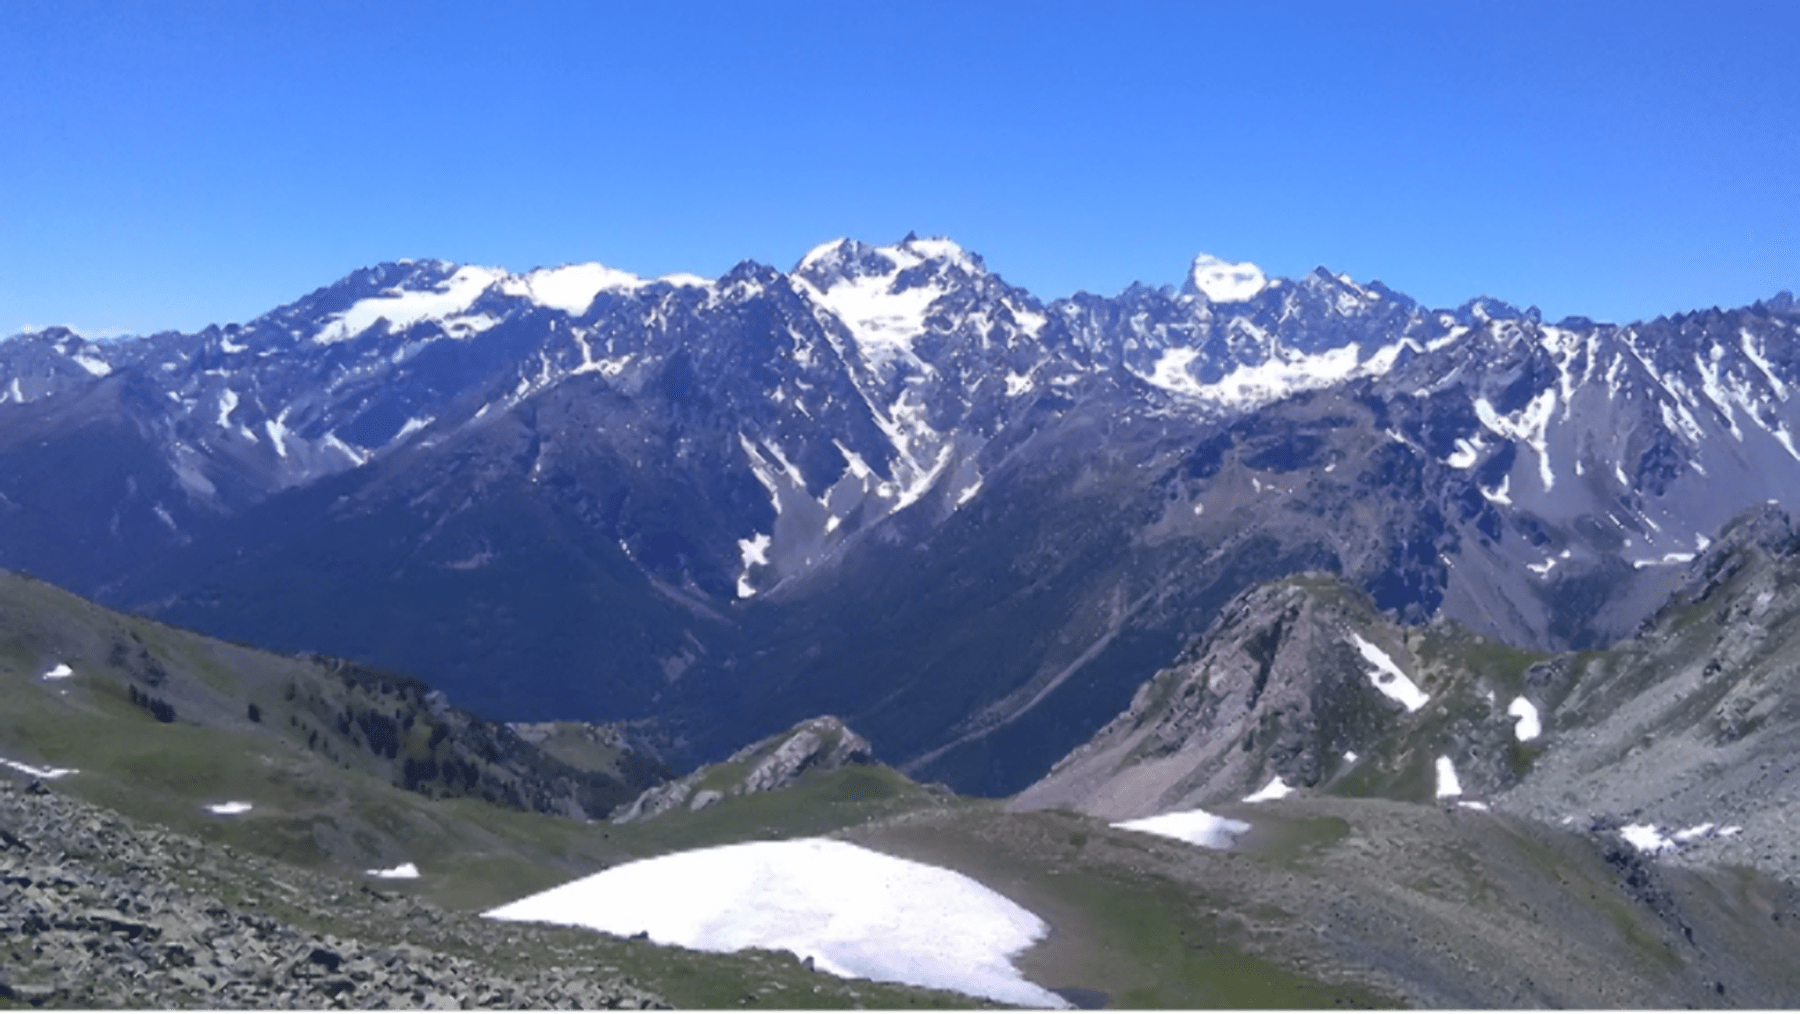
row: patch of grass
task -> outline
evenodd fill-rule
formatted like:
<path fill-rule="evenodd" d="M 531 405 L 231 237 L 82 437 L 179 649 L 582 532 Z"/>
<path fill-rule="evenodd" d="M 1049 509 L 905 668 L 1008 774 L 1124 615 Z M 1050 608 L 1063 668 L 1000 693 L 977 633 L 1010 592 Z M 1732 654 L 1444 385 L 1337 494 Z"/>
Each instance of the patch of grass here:
<path fill-rule="evenodd" d="M 1388 1006 L 1392 1001 L 1361 987 L 1342 987 L 1299 973 L 1247 952 L 1237 911 L 1207 889 L 1205 879 L 1176 876 L 1156 860 L 1163 845 L 1140 835 L 1114 830 L 1090 818 L 1051 811 L 1012 815 L 985 804 L 906 816 L 839 835 L 884 852 L 957 870 L 1021 904 L 1050 923 L 1053 933 L 1015 961 L 1029 978 L 1049 988 L 1080 988 L 1106 994 L 1109 1006 L 1133 1008 L 1199 1008 Z M 1254 923 L 1292 922 L 1289 913 L 1275 910 L 1251 914 Z M 1327 838 L 1335 829 L 1322 821 L 1306 828 Z M 1218 854 L 1217 863 L 1239 862 L 1242 857 Z"/>

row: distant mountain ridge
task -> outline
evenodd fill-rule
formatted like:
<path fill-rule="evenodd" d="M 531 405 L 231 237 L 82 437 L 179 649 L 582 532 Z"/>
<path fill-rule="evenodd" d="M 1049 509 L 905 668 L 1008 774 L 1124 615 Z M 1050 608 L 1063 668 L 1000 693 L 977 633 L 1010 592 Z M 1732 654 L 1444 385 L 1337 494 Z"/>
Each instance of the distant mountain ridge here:
<path fill-rule="evenodd" d="M 466 706 L 511 719 L 668 717 L 676 762 L 714 758 L 817 713 L 834 712 L 911 771 L 975 791 L 1017 790 L 1093 732 L 1249 584 L 1312 568 L 1342 573 L 1399 620 L 1450 616 L 1487 635 L 1546 648 L 1608 644 L 1658 607 L 1685 562 L 1738 510 L 1800 493 L 1798 316 L 1791 296 L 1622 327 L 1571 318 L 1555 324 L 1488 299 L 1443 311 L 1321 269 L 1295 281 L 1201 256 L 1183 286 L 1041 302 L 949 240 L 910 238 L 888 247 L 841 240 L 811 250 L 789 274 L 747 261 L 718 279 L 643 279 L 595 264 L 517 273 L 426 260 L 369 267 L 246 324 L 104 343 L 53 329 L 0 341 L 0 563 L 168 620 L 280 648 L 326 651 L 421 675 Z"/>

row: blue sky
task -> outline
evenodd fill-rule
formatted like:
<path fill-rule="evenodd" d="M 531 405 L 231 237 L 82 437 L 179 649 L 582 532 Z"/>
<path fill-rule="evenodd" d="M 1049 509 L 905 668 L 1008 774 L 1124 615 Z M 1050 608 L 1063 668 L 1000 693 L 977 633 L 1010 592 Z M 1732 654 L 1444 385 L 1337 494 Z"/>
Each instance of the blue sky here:
<path fill-rule="evenodd" d="M 1800 283 L 1800 3 L 1255 3 L 566 3 L 110 2 L 11 0 L 0 5 L 0 334 L 48 324 L 140 332 L 246 320 L 365 265 L 411 255 L 522 269 L 591 259 L 648 276 L 682 270 L 714 277 L 747 257 L 788 269 L 810 246 L 842 235 L 889 243 L 908 232 L 949 235 L 1043 298 L 1176 282 L 1201 250 L 1293 277 L 1319 266 L 1386 283 L 1439 307 L 1484 294 L 1545 311 L 1622 321 L 1706 306 L 1743 304 Z"/>

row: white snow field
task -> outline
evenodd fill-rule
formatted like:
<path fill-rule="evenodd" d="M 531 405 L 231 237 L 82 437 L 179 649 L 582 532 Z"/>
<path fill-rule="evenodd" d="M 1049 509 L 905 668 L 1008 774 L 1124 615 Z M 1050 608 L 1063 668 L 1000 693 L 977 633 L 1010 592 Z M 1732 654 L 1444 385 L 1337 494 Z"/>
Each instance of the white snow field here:
<path fill-rule="evenodd" d="M 725 953 L 751 947 L 790 950 L 831 974 L 949 989 L 1030 1007 L 1067 1007 L 1059 996 L 1024 979 L 1009 960 L 1045 935 L 1049 927 L 1030 912 L 960 873 L 832 840 L 798 839 L 703 848 L 627 863 L 489 911 L 485 918 L 582 926 L 623 936 L 645 931 L 654 942 Z"/>
<path fill-rule="evenodd" d="M 72 669 L 65 663 L 59 663 L 51 669 L 45 672 L 42 677 L 45 680 L 57 680 L 69 678 L 73 675 Z"/>
<path fill-rule="evenodd" d="M 1218 816 L 1200 809 L 1167 813 L 1113 824 L 1113 827 L 1169 837 L 1202 847 L 1221 850 L 1230 848 L 1238 835 L 1250 830 L 1251 825 L 1246 822 Z"/>
<path fill-rule="evenodd" d="M 1462 789 L 1451 759 L 1447 756 L 1439 756 L 1436 761 L 1436 797 L 1440 799 L 1462 796 Z"/>
<path fill-rule="evenodd" d="M 218 815 L 234 815 L 250 811 L 254 808 L 251 803 L 242 801 L 230 801 L 222 803 L 209 804 L 204 807 L 208 812 Z"/>
<path fill-rule="evenodd" d="M 1352 631 L 1349 635 L 1353 644 L 1367 662 L 1375 667 L 1375 671 L 1369 674 L 1372 684 L 1384 695 L 1398 702 L 1409 712 L 1416 711 L 1429 701 L 1429 696 L 1422 692 L 1405 674 L 1385 651 Z"/>
<path fill-rule="evenodd" d="M 1536 706 L 1522 696 L 1518 696 L 1509 704 L 1508 715 L 1516 718 L 1515 735 L 1519 741 L 1524 742 L 1536 739 L 1541 733 L 1541 724 Z"/>
<path fill-rule="evenodd" d="M 421 875 L 418 867 L 413 862 L 405 862 L 388 869 L 371 869 L 365 871 L 366 875 L 383 879 L 418 879 Z"/>
<path fill-rule="evenodd" d="M 1293 787 L 1289 786 L 1277 774 L 1267 785 L 1248 796 L 1244 797 L 1243 802 L 1249 803 L 1282 799 L 1293 792 Z"/>
<path fill-rule="evenodd" d="M 48 781 L 58 779 L 73 774 L 79 773 L 79 769 L 57 768 L 52 767 L 42 768 L 6 759 L 0 757 L 0 764 L 35 778 Z"/>

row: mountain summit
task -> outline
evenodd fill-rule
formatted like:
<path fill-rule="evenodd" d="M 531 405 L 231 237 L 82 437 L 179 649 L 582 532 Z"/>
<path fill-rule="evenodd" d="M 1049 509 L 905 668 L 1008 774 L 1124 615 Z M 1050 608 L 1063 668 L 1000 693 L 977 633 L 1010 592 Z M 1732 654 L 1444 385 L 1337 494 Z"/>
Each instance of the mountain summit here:
<path fill-rule="evenodd" d="M 1323 269 L 1292 281 L 1202 255 L 1182 288 L 1041 301 L 950 240 L 911 237 L 884 247 L 843 239 L 813 249 L 788 273 L 747 260 L 720 278 L 641 278 L 593 263 L 524 272 L 411 260 L 368 267 L 245 324 L 98 344 L 57 328 L 0 341 L 0 563 L 189 627 L 287 650 L 323 651 L 421 675 L 463 705 L 510 720 L 662 718 L 675 764 L 714 759 L 819 713 L 836 714 L 913 772 L 982 793 L 1020 789 L 1115 714 L 1237 595 L 1258 582 L 1312 569 L 1340 575 L 1396 622 L 1453 618 L 1486 636 L 1547 649 L 1600 646 L 1630 632 L 1662 603 L 1684 565 L 1742 508 L 1800 495 L 1800 360 L 1792 302 L 1773 301 L 1622 326 L 1540 317 L 1490 300 L 1442 310 Z"/>

